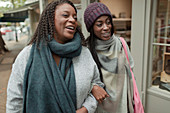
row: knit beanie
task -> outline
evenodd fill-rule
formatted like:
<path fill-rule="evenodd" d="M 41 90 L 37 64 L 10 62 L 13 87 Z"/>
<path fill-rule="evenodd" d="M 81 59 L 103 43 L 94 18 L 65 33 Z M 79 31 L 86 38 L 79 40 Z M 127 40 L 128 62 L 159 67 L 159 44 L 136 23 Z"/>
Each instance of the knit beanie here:
<path fill-rule="evenodd" d="M 93 2 L 95 3 L 91 3 L 90 6 L 89 4 L 84 13 L 84 21 L 88 32 L 90 32 L 90 29 L 96 20 L 101 16 L 106 15 L 110 17 L 111 19 L 112 27 L 112 31 L 113 33 L 113 28 L 112 17 L 111 13 L 108 8 L 107 6 L 102 3 L 98 2 Z"/>

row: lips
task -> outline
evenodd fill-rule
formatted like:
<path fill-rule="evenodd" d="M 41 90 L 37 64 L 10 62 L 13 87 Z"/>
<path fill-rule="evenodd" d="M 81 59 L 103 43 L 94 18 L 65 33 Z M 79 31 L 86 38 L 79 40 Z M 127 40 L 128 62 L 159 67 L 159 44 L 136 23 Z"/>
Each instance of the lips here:
<path fill-rule="evenodd" d="M 66 26 L 66 29 L 70 31 L 70 32 L 74 32 L 76 28 L 75 26 Z"/>
<path fill-rule="evenodd" d="M 65 28 L 68 28 L 66 29 L 74 30 L 76 28 L 72 26 L 69 26 Z"/>
<path fill-rule="evenodd" d="M 102 33 L 102 36 L 105 37 L 110 37 L 110 32 L 106 32 L 108 33 Z"/>

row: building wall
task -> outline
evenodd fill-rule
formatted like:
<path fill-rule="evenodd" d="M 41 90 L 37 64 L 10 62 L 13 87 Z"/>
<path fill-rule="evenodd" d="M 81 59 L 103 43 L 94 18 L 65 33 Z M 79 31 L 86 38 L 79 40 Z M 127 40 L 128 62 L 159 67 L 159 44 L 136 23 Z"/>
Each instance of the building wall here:
<path fill-rule="evenodd" d="M 80 4 L 81 2 L 81 0 L 69 0 L 71 1 L 75 4 Z M 58 1 L 56 0 L 48 0 L 48 4 L 49 3 L 53 1 Z"/>
<path fill-rule="evenodd" d="M 132 0 L 100 0 L 100 2 L 101 2 L 108 6 L 108 7 L 112 14 L 113 14 L 117 17 L 119 17 L 119 13 L 123 12 L 127 13 L 125 14 L 126 16 L 126 18 L 130 18 L 132 13 L 131 14 L 132 10 Z"/>

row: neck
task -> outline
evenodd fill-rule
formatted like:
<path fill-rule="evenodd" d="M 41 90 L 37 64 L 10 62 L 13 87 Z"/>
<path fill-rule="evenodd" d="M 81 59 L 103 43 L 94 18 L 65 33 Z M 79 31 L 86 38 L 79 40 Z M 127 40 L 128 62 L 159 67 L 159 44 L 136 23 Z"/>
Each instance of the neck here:
<path fill-rule="evenodd" d="M 52 54 L 52 55 L 57 65 L 58 66 L 59 66 L 60 60 L 61 57 L 53 53 Z"/>

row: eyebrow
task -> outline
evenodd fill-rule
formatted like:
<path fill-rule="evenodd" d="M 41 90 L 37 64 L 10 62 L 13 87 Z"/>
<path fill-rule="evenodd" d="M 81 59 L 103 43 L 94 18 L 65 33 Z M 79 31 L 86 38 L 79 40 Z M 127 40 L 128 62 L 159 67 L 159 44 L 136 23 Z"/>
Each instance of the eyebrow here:
<path fill-rule="evenodd" d="M 103 23 L 101 22 L 103 21 L 98 20 L 100 21 L 95 21 L 98 22 Z"/>
<path fill-rule="evenodd" d="M 68 13 L 70 12 L 66 10 L 65 10 L 62 11 Z"/>
<path fill-rule="evenodd" d="M 100 22 L 100 23 L 104 21 L 100 20 L 97 20 L 96 22 Z M 105 19 L 107 20 L 106 21 L 110 18 L 109 17 Z"/>
<path fill-rule="evenodd" d="M 70 13 L 70 12 L 66 10 L 64 11 L 63 9 L 63 12 L 71 14 Z M 77 13 L 73 14 L 77 16 Z"/>

